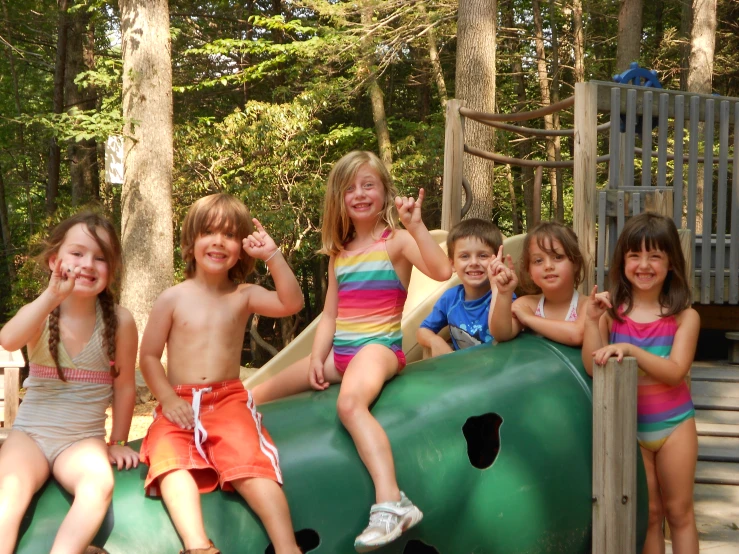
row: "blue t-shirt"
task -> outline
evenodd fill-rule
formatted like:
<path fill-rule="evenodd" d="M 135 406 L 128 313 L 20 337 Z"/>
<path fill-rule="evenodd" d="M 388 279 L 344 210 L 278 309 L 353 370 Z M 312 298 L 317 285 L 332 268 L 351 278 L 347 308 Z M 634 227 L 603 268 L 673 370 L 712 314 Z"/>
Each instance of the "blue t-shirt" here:
<path fill-rule="evenodd" d="M 488 291 L 483 297 L 465 302 L 465 294 L 463 285 L 459 285 L 444 292 L 435 305 L 430 315 L 422 322 L 421 327 L 429 329 L 438 334 L 444 327 L 449 326 L 454 349 L 458 350 L 483 343 L 490 343 L 494 340 L 489 331 L 488 320 L 492 290 Z"/>

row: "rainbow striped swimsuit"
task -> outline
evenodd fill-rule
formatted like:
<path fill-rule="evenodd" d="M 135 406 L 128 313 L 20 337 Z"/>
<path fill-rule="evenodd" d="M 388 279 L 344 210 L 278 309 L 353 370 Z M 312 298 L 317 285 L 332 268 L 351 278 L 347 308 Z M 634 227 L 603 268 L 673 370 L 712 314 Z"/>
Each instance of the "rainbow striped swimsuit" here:
<path fill-rule="evenodd" d="M 654 379 L 639 368 L 638 373 L 637 424 L 637 436 L 640 446 L 656 453 L 666 441 L 670 434 L 683 422 L 695 416 L 695 412 L 689 389 L 685 381 L 676 386 L 671 386 Z M 624 322 L 613 321 L 610 336 L 610 343 L 628 343 L 639 347 L 648 352 L 666 359 L 670 356 L 674 338 L 678 327 L 674 316 L 665 317 L 650 323 L 639 323 L 632 320 L 627 315 L 620 314 Z"/>
<path fill-rule="evenodd" d="M 351 360 L 361 348 L 369 344 L 381 344 L 388 347 L 396 354 L 399 363 L 398 372 L 404 367 L 406 362 L 402 347 L 401 319 L 407 293 L 394 268 L 388 254 L 385 242 L 390 233 L 390 229 L 386 229 L 379 240 L 364 249 L 348 251 L 343 250 L 335 257 L 334 266 L 338 287 L 338 305 L 335 334 L 333 341 L 335 367 L 340 373 L 344 373 Z"/>

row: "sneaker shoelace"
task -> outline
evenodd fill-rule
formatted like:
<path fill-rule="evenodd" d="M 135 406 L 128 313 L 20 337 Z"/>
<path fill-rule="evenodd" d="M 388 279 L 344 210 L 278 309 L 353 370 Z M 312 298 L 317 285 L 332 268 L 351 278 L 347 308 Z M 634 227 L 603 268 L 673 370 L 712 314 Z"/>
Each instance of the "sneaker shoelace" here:
<path fill-rule="evenodd" d="M 380 528 L 386 532 L 396 525 L 398 520 L 398 516 L 392 512 L 382 511 L 377 511 L 370 514 L 370 517 L 368 529 L 375 528 Z"/>

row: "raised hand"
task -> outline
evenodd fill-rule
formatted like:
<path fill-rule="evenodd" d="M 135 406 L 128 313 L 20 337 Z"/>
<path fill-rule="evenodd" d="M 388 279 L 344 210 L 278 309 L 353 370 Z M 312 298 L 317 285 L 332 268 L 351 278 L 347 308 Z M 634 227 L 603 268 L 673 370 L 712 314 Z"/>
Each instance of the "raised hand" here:
<path fill-rule="evenodd" d="M 501 293 L 512 294 L 515 290 L 519 283 L 511 255 L 503 256 L 503 247 L 501 246 L 497 255 L 488 266 L 488 276 L 492 286 L 494 282 L 500 294 Z"/>
<path fill-rule="evenodd" d="M 79 267 L 73 269 L 69 267 L 63 267 L 61 258 L 57 258 L 49 281 L 48 290 L 55 296 L 63 300 L 73 291 L 77 277 L 81 274 L 81 270 Z"/>
<path fill-rule="evenodd" d="M 242 241 L 243 248 L 250 257 L 257 259 L 266 260 L 276 253 L 278 248 L 271 236 L 267 233 L 259 221 L 255 218 L 252 219 L 256 230 Z"/>
<path fill-rule="evenodd" d="M 597 293 L 597 285 L 595 285 L 590 294 L 586 308 L 586 314 L 587 318 L 594 321 L 598 321 L 605 312 L 612 307 L 610 300 L 610 295 L 608 291 Z"/>
<path fill-rule="evenodd" d="M 412 197 L 403 197 L 397 196 L 395 199 L 395 204 L 398 212 L 400 220 L 406 229 L 410 231 L 415 227 L 423 223 L 421 216 L 421 207 L 426 193 L 422 187 L 419 191 L 417 201 Z"/>

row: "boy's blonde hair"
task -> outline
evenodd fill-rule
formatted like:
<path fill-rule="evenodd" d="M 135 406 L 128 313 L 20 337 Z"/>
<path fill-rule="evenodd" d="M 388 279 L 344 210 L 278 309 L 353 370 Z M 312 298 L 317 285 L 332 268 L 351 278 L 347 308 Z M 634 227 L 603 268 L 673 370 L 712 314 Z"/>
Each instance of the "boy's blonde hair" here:
<path fill-rule="evenodd" d="M 344 244 L 350 240 L 354 231 L 354 227 L 347 213 L 344 201 L 344 195 L 347 189 L 353 182 L 359 169 L 367 164 L 379 177 L 384 187 L 385 195 L 383 210 L 378 216 L 393 233 L 397 226 L 397 213 L 394 202 L 397 193 L 388 170 L 378 156 L 371 152 L 354 150 L 342 157 L 334 166 L 329 175 L 326 190 L 323 214 L 322 235 L 322 248 L 321 252 L 330 255 L 336 255 L 344 248 Z"/>
<path fill-rule="evenodd" d="M 195 276 L 196 264 L 194 257 L 194 245 L 197 238 L 207 231 L 225 231 L 234 233 L 240 242 L 253 232 L 253 227 L 251 215 L 247 207 L 238 199 L 228 194 L 218 193 L 201 198 L 191 205 L 187 213 L 182 226 L 180 241 L 182 256 L 186 264 L 185 274 L 188 279 Z M 228 278 L 234 281 L 243 281 L 246 277 L 255 268 L 255 261 L 241 248 L 238 262 L 228 271 Z"/>
<path fill-rule="evenodd" d="M 473 237 L 479 240 L 491 248 L 494 256 L 497 255 L 499 249 L 503 242 L 503 237 L 498 227 L 490 221 L 478 218 L 471 218 L 460 222 L 451 229 L 447 237 L 447 252 L 450 260 L 454 260 L 454 254 L 456 241 L 466 238 Z"/>

